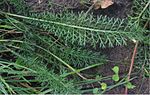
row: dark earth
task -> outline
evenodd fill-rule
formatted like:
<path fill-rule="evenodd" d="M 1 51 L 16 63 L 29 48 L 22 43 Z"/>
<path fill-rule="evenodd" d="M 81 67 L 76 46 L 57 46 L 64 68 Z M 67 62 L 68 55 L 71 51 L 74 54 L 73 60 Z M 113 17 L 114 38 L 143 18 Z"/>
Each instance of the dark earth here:
<path fill-rule="evenodd" d="M 99 51 L 105 54 L 106 55 L 108 60 L 110 60 L 106 65 L 96 68 L 90 70 L 92 71 L 85 71 L 84 73 L 88 74 L 92 74 L 97 73 L 103 76 L 108 76 L 113 74 L 112 69 L 115 65 L 119 66 L 120 70 L 119 74 L 120 76 L 127 75 L 128 71 L 129 71 L 130 63 L 134 47 L 134 44 L 129 42 L 130 43 L 126 46 L 117 46 L 113 48 L 108 48 L 102 49 L 98 48 L 94 49 L 87 46 L 87 48 L 92 50 L 95 51 Z M 89 8 L 91 5 L 91 3 L 83 3 L 79 2 L 82 0 L 51 0 L 52 2 L 51 6 L 49 6 L 48 0 L 25 0 L 30 7 L 31 5 L 32 10 L 35 12 L 39 12 L 48 11 L 56 13 L 58 13 L 65 10 L 74 11 L 75 13 L 83 11 L 86 12 Z M 94 10 L 93 8 L 90 12 L 94 14 L 92 15 L 106 15 L 110 17 L 121 18 L 125 18 L 128 16 L 126 15 L 132 14 L 131 8 L 132 6 L 132 0 L 113 0 L 114 4 L 105 9 L 100 9 Z M 143 78 L 143 73 L 138 73 L 136 69 L 132 69 L 134 70 L 131 72 L 136 73 L 131 76 L 132 77 L 136 76 L 138 77 L 131 82 L 136 86 L 134 89 L 128 91 L 129 94 L 146 94 L 150 93 L 149 90 L 149 79 L 144 77 Z M 115 88 L 105 93 L 110 94 L 123 94 L 125 89 L 123 86 L 119 86 Z M 113 82 L 109 80 L 110 81 L 106 81 L 107 84 L 111 84 Z M 85 86 L 86 88 L 91 87 L 89 86 Z"/>

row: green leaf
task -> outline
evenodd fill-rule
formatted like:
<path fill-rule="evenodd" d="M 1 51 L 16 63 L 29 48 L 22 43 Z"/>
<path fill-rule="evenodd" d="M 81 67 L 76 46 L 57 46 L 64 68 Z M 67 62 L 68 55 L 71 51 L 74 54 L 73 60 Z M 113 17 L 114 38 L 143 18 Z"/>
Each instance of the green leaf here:
<path fill-rule="evenodd" d="M 98 88 L 94 88 L 93 90 L 93 94 L 98 94 Z"/>
<path fill-rule="evenodd" d="M 14 27 L 13 26 L 5 25 L 0 25 L 0 30 L 2 28 L 9 29 L 13 29 Z"/>
<path fill-rule="evenodd" d="M 131 83 L 132 82 L 126 82 L 128 83 L 124 85 L 129 89 L 132 89 L 136 87 L 136 86 Z"/>
<path fill-rule="evenodd" d="M 105 83 L 101 83 L 101 88 L 102 90 L 106 90 L 107 88 L 107 84 Z"/>
<path fill-rule="evenodd" d="M 114 66 L 112 69 L 116 75 L 117 74 L 119 73 L 119 67 L 118 66 Z"/>
<path fill-rule="evenodd" d="M 101 79 L 102 77 L 103 76 L 97 75 L 96 74 L 96 79 Z"/>
<path fill-rule="evenodd" d="M 112 79 L 117 82 L 118 80 L 119 82 L 119 76 L 120 75 L 116 74 L 112 76 Z"/>

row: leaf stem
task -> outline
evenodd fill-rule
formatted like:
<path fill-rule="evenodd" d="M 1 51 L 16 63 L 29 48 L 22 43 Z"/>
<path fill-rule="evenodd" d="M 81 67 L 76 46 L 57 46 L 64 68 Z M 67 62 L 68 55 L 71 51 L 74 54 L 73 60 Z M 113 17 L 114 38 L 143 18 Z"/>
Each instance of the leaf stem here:
<path fill-rule="evenodd" d="M 131 60 L 130 68 L 128 74 L 127 81 L 131 80 L 130 79 L 131 73 L 133 68 L 135 56 L 136 56 L 137 49 L 138 45 L 138 41 L 137 41 L 134 48 L 133 54 Z M 128 91 L 128 89 L 129 88 L 125 87 L 125 94 L 127 95 Z"/>

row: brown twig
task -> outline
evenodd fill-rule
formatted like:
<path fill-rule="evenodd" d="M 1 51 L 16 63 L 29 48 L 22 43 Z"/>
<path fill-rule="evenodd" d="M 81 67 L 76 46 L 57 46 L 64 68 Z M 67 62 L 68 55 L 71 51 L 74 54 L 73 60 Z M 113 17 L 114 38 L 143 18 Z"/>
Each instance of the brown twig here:
<path fill-rule="evenodd" d="M 134 60 L 135 58 L 138 45 L 138 41 L 136 41 L 136 42 L 133 53 L 131 61 L 130 68 L 128 74 L 127 80 L 131 79 L 130 78 L 131 72 L 134 64 Z M 139 17 L 140 17 L 145 10 L 148 6 L 150 2 L 150 1 L 149 1 L 144 8 Z M 125 90 L 125 94 L 127 95 L 128 93 L 128 88 L 126 86 Z M 148 20 L 144 26 L 145 29 L 147 25 L 149 21 Z"/>
<path fill-rule="evenodd" d="M 134 60 L 136 55 L 138 44 L 138 40 L 137 42 L 136 40 L 135 45 L 132 57 L 130 67 L 128 74 L 127 80 L 131 79 L 130 78 L 131 72 L 134 64 Z M 125 90 L 125 94 L 127 95 L 128 93 L 128 88 L 126 86 Z M 148 25 L 149 21 L 147 21 L 144 26 L 145 29 L 147 25 Z"/>
<path fill-rule="evenodd" d="M 135 44 L 134 50 L 132 56 L 130 67 L 128 74 L 127 80 L 130 80 L 131 73 L 133 68 L 135 56 L 136 56 L 137 49 L 138 45 L 138 40 Z M 125 94 L 127 95 L 128 91 L 128 88 L 126 86 L 125 90 Z"/>

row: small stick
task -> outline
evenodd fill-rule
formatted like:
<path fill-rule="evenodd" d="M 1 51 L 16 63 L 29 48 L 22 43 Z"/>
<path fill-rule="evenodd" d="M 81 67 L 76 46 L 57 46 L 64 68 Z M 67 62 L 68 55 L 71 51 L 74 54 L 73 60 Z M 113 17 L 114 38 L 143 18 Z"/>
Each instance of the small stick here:
<path fill-rule="evenodd" d="M 136 55 L 138 44 L 138 40 L 135 44 L 135 45 L 132 57 L 130 67 L 128 74 L 127 80 L 131 79 L 130 78 L 132 69 L 133 69 L 134 61 Z M 125 90 L 125 94 L 127 95 L 128 91 L 128 88 L 126 86 Z"/>
<path fill-rule="evenodd" d="M 127 80 L 131 79 L 130 78 L 131 72 L 134 64 L 134 60 L 136 55 L 138 45 L 138 41 L 134 41 L 135 43 L 135 45 L 132 57 L 131 62 L 130 68 L 128 73 L 128 77 Z M 128 93 L 128 88 L 126 86 L 125 90 L 125 94 L 127 95 Z M 145 29 L 147 25 L 149 21 L 148 20 L 144 26 Z"/>

